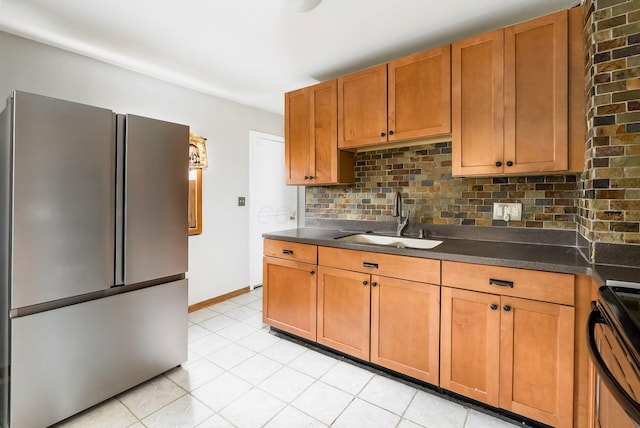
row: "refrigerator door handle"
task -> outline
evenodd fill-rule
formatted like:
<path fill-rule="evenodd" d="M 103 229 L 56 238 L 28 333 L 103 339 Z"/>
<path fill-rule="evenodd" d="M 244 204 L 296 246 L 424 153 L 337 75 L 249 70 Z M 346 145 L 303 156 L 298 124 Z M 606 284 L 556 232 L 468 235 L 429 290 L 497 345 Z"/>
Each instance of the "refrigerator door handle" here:
<path fill-rule="evenodd" d="M 123 114 L 116 114 L 116 178 L 115 225 L 115 270 L 114 287 L 120 286 L 124 285 L 125 259 L 125 250 L 124 239 L 126 231 L 125 218 L 126 211 L 125 178 L 126 174 L 124 173 L 126 152 L 126 116 Z"/>

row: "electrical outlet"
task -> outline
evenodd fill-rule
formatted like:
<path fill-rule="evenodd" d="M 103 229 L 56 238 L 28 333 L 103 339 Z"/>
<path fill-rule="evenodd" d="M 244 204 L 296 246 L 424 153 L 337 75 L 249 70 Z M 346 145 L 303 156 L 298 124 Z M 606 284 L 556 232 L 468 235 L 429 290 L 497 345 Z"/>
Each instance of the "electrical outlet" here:
<path fill-rule="evenodd" d="M 521 221 L 522 217 L 522 203 L 493 203 L 493 220 L 514 221 Z"/>
<path fill-rule="evenodd" d="M 238 206 L 245 206 L 245 197 L 238 197 Z"/>

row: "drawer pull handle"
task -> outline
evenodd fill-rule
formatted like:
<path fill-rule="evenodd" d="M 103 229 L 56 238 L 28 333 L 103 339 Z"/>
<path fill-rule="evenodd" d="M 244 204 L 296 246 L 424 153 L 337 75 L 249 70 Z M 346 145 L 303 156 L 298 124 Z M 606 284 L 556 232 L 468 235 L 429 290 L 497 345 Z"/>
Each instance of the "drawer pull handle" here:
<path fill-rule="evenodd" d="M 378 269 L 378 265 L 377 263 L 363 262 L 363 267 L 367 268 L 371 268 Z"/>
<path fill-rule="evenodd" d="M 489 284 L 498 286 L 503 287 L 508 287 L 512 288 L 515 286 L 514 285 L 513 281 L 507 281 L 490 278 L 489 280 Z"/>
<path fill-rule="evenodd" d="M 283 249 L 282 252 L 283 254 L 292 255 L 293 255 L 293 250 L 285 249 Z"/>

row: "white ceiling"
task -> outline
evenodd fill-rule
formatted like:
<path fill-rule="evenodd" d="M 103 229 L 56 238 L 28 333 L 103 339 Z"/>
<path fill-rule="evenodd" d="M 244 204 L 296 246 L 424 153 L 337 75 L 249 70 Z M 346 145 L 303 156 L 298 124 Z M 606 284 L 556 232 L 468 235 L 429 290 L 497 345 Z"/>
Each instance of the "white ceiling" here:
<path fill-rule="evenodd" d="M 324 0 L 313 11 L 302 13 L 294 11 L 282 0 L 0 0 L 0 30 L 69 50 L 203 92 L 281 114 L 283 110 L 283 93 L 350 72 L 495 28 L 573 6 L 578 0 Z"/>

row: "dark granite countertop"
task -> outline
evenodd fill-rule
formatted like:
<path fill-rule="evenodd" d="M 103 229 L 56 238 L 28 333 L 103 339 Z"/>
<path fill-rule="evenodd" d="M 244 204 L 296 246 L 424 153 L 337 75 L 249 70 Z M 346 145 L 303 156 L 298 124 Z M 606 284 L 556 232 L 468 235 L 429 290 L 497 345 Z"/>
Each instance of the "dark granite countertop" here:
<path fill-rule="evenodd" d="M 370 244 L 348 243 L 335 240 L 358 232 L 354 231 L 313 228 L 299 228 L 276 232 L 264 233 L 265 238 L 312 244 L 330 247 L 369 251 L 383 253 L 425 258 L 477 263 L 488 265 L 511 267 L 576 274 L 591 274 L 591 266 L 583 257 L 576 247 L 485 241 L 437 237 L 429 238 L 444 241 L 440 245 L 430 250 L 399 248 Z"/>
<path fill-rule="evenodd" d="M 391 247 L 371 244 L 349 243 L 335 239 L 342 237 L 367 231 L 366 227 L 354 229 L 310 227 L 299 228 L 262 234 L 264 238 L 311 244 L 330 247 L 367 251 L 416 257 L 474 263 L 564 273 L 590 275 L 602 284 L 609 279 L 640 282 L 640 268 L 593 265 L 586 260 L 577 246 L 566 245 L 555 245 L 551 243 L 504 242 L 476 239 L 465 239 L 458 236 L 448 237 L 440 235 L 428 237 L 443 241 L 439 246 L 429 250 Z M 382 230 L 375 234 L 388 234 L 389 231 Z"/>

